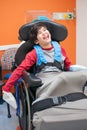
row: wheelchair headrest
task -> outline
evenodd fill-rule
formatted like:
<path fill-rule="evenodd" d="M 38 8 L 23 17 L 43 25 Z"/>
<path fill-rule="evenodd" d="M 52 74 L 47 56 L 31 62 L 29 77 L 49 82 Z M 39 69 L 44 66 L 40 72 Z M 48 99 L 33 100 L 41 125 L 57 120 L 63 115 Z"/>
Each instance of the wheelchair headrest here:
<path fill-rule="evenodd" d="M 46 28 L 47 27 L 51 34 L 52 40 L 59 41 L 57 42 L 62 41 L 67 37 L 68 32 L 66 27 L 65 26 L 49 20 L 37 20 L 39 21 L 35 21 L 30 23 L 24 24 L 24 25 L 20 27 L 19 32 L 19 39 L 22 40 L 26 41 L 29 40 L 29 35 L 28 37 L 30 29 L 35 23 L 37 23 L 41 22 L 41 23 L 45 24 Z"/>

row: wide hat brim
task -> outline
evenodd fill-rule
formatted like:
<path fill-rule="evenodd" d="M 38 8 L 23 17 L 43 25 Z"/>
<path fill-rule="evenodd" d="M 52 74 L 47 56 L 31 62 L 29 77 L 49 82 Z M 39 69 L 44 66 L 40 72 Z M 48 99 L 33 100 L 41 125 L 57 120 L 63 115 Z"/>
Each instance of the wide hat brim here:
<path fill-rule="evenodd" d="M 67 38 L 68 33 L 67 28 L 63 25 L 49 20 L 45 20 L 41 21 L 43 20 L 39 20 L 34 22 L 33 22 L 22 25 L 19 30 L 19 39 L 22 40 L 26 41 L 29 40 L 29 32 L 31 28 L 35 23 L 39 23 L 40 22 L 44 24 L 45 24 L 46 28 L 47 27 L 51 34 L 52 40 L 60 42 L 58 41 L 62 41 L 65 40 L 66 36 Z"/>

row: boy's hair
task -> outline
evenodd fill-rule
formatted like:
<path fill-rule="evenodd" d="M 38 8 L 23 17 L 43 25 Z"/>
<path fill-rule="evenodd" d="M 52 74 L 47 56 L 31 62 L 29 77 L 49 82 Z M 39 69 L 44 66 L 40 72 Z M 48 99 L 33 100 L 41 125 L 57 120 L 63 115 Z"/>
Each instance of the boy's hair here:
<path fill-rule="evenodd" d="M 31 28 L 29 32 L 29 38 L 30 42 L 34 43 L 37 39 L 38 30 L 42 27 L 48 28 L 46 26 L 46 25 L 41 22 L 37 23 L 35 23 Z"/>

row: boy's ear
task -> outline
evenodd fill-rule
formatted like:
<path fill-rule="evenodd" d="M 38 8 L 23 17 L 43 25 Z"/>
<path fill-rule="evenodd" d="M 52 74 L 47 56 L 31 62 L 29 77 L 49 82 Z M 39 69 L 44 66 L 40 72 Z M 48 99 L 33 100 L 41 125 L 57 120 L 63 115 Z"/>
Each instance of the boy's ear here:
<path fill-rule="evenodd" d="M 38 44 L 38 40 L 37 40 L 33 43 Z"/>

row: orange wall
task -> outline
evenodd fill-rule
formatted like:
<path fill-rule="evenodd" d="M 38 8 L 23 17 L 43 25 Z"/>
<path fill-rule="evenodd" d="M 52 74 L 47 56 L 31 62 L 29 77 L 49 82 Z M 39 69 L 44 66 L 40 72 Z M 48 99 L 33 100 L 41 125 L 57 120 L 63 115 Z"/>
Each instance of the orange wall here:
<path fill-rule="evenodd" d="M 73 11 L 76 7 L 76 0 L 44 0 L 45 1 L 39 0 L 1 0 L 0 3 L 0 45 L 4 45 L 11 44 L 19 43 L 18 36 L 18 31 L 19 27 L 25 23 L 26 23 L 26 18 L 25 20 L 26 14 L 26 12 L 29 10 L 46 10 L 52 13 L 53 12 L 62 12 Z M 73 20 L 65 20 L 55 21 L 64 24 L 68 29 L 68 36 L 67 38 L 62 44 L 65 48 L 67 52 L 73 63 L 77 62 L 76 61 L 76 21 L 75 19 Z"/>

